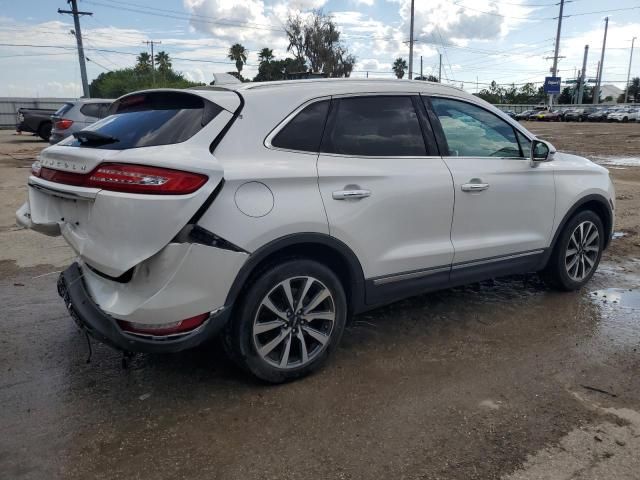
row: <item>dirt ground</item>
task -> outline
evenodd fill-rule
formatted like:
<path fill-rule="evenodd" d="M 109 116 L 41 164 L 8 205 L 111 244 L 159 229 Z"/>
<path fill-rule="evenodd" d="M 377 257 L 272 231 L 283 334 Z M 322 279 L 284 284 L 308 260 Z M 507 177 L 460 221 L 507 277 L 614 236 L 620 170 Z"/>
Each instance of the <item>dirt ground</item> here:
<path fill-rule="evenodd" d="M 535 275 L 507 278 L 412 298 L 356 317 L 332 363 L 315 375 L 288 385 L 272 387 L 256 383 L 233 367 L 215 344 L 177 355 L 137 355 L 128 369 L 122 369 L 120 355 L 94 342 L 91 363 L 87 363 L 87 342 L 71 322 L 55 288 L 57 272 L 73 258 L 63 241 L 15 228 L 14 211 L 23 203 L 29 166 L 44 144 L 35 138 L 0 130 L 0 355 L 0 479 L 296 479 L 300 478 L 371 479 L 640 479 L 640 237 L 640 166 L 631 165 L 640 155 L 640 124 L 530 124 L 526 126 L 561 149 L 608 161 L 617 190 L 617 230 L 625 234 L 614 240 L 593 280 L 583 291 L 563 294 L 547 290 Z"/>

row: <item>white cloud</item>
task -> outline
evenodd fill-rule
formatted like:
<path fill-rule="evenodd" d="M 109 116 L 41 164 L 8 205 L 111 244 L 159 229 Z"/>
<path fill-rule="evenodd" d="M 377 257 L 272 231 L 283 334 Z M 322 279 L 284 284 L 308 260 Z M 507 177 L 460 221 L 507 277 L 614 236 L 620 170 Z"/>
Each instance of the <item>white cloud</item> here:
<path fill-rule="evenodd" d="M 328 0 L 291 0 L 289 3 L 289 8 L 295 10 L 306 11 L 312 9 L 318 9 L 322 7 L 326 4 Z"/>
<path fill-rule="evenodd" d="M 370 7 L 374 5 L 374 0 L 351 0 L 354 4 L 359 5 L 363 5 L 368 6 Z"/>

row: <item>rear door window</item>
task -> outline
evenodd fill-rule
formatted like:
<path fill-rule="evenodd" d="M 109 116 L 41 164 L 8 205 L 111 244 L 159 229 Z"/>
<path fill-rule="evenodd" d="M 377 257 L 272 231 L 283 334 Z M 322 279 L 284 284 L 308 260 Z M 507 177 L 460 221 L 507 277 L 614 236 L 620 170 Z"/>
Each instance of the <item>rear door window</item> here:
<path fill-rule="evenodd" d="M 272 146 L 291 150 L 304 151 L 318 153 L 326 118 L 329 108 L 329 100 L 324 100 L 313 103 L 302 110 L 288 123 L 279 131 L 271 141 Z"/>
<path fill-rule="evenodd" d="M 179 92 L 148 92 L 125 97 L 113 103 L 107 112 L 109 116 L 84 129 L 98 134 L 85 137 L 84 141 L 71 137 L 61 143 L 62 145 L 116 150 L 181 143 L 187 140 L 197 133 L 223 110 L 220 106 L 197 95 Z"/>
<path fill-rule="evenodd" d="M 332 114 L 331 126 L 327 126 L 328 131 L 323 140 L 321 152 L 357 156 L 426 156 L 426 148 L 417 114 L 410 96 L 361 96 L 363 97 L 342 98 L 335 101 L 335 110 Z"/>

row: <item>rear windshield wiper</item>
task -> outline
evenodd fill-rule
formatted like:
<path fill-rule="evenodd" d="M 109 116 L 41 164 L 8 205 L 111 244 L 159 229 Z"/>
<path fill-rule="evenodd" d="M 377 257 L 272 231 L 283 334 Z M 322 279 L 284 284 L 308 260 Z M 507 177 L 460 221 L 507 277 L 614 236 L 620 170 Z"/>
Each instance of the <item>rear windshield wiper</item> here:
<path fill-rule="evenodd" d="M 72 134 L 82 145 L 90 146 L 91 145 L 102 145 L 114 143 L 119 142 L 117 138 L 97 132 L 97 131 L 86 130 L 84 131 L 79 131 Z"/>

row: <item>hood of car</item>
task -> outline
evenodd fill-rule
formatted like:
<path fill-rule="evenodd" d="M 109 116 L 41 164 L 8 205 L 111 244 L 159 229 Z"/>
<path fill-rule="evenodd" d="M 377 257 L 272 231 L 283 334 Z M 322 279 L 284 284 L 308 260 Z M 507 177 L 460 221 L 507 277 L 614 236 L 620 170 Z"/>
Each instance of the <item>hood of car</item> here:
<path fill-rule="evenodd" d="M 608 170 L 604 167 L 595 163 L 587 158 L 572 154 L 563 152 L 556 152 L 554 158 L 554 163 L 562 170 L 586 171 L 596 173 L 608 174 Z"/>

